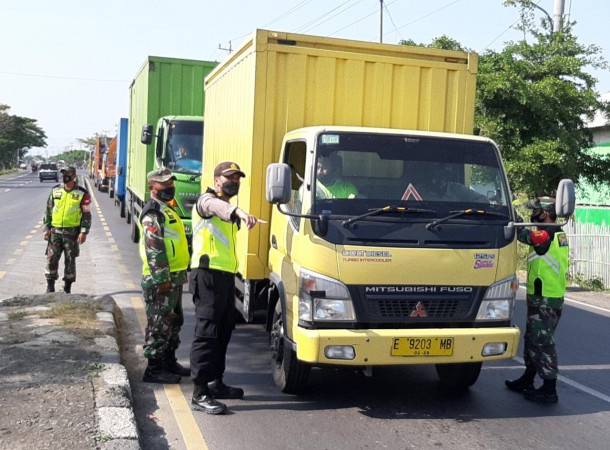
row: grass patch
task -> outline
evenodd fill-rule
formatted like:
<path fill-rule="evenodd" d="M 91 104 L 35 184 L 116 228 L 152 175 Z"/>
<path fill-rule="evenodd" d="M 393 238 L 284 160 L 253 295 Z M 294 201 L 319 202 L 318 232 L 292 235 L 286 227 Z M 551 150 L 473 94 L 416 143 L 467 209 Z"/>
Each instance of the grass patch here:
<path fill-rule="evenodd" d="M 23 310 L 19 310 L 15 311 L 12 311 L 7 313 L 7 317 L 11 320 L 20 320 L 28 316 L 29 314 L 27 311 Z"/>
<path fill-rule="evenodd" d="M 606 291 L 603 281 L 600 277 L 594 277 L 591 279 L 585 279 L 578 275 L 570 281 L 582 288 L 593 291 L 598 292 Z"/>
<path fill-rule="evenodd" d="M 88 378 L 95 378 L 99 377 L 104 370 L 106 366 L 102 363 L 96 362 L 94 362 L 89 364 L 88 369 L 88 375 L 87 373 Z"/>
<path fill-rule="evenodd" d="M 82 337 L 91 338 L 102 334 L 98 327 L 96 316 L 97 312 L 101 311 L 101 307 L 96 304 L 87 302 L 74 303 L 68 302 L 60 302 L 52 305 L 49 311 L 44 312 L 40 314 L 40 318 L 50 318 L 58 320 L 64 326 L 77 333 Z"/>

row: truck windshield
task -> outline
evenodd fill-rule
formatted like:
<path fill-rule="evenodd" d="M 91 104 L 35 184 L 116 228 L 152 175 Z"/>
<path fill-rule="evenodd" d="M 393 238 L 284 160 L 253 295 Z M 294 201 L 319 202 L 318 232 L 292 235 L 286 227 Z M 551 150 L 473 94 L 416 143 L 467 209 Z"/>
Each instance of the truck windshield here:
<path fill-rule="evenodd" d="M 203 133 L 203 122 L 199 121 L 173 121 L 169 128 L 169 134 L 167 144 L 166 163 L 175 173 L 194 174 L 201 175 L 202 161 Z"/>
<path fill-rule="evenodd" d="M 434 210 L 440 218 L 452 211 L 471 208 L 497 212 L 509 217 L 509 194 L 498 150 L 492 143 L 466 139 L 395 134 L 373 134 L 367 133 L 325 132 L 318 136 L 313 212 L 355 215 L 362 214 L 371 209 L 392 205 L 409 209 L 414 208 Z M 490 220 L 498 215 L 475 215 L 476 219 Z"/>

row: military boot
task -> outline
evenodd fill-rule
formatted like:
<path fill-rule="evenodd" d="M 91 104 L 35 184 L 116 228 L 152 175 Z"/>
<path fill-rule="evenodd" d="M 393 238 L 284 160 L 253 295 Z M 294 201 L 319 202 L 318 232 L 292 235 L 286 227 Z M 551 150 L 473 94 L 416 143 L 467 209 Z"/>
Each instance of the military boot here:
<path fill-rule="evenodd" d="M 73 282 L 74 281 L 65 281 L 64 284 L 63 291 L 68 294 L 71 293 L 71 286 Z"/>
<path fill-rule="evenodd" d="M 47 286 L 46 293 L 51 293 L 55 292 L 55 281 L 53 280 L 47 279 Z"/>
<path fill-rule="evenodd" d="M 180 375 L 173 374 L 164 367 L 163 361 L 150 359 L 148 361 L 148 366 L 145 371 L 143 377 L 143 381 L 148 383 L 171 384 L 176 384 L 180 383 L 181 379 Z"/>
<path fill-rule="evenodd" d="M 243 398 L 244 394 L 244 390 L 241 388 L 229 386 L 223 383 L 222 377 L 220 377 L 211 382 L 207 384 L 211 394 L 216 398 L 223 399 L 239 399 Z"/>
<path fill-rule="evenodd" d="M 164 359 L 164 363 L 166 370 L 173 374 L 184 376 L 189 376 L 191 372 L 189 368 L 185 367 L 178 363 L 177 359 L 175 356 L 175 352 L 172 352 L 168 358 Z"/>
<path fill-rule="evenodd" d="M 191 403 L 193 409 L 204 412 L 208 414 L 216 415 L 225 414 L 227 411 L 227 406 L 223 403 L 216 400 L 211 394 L 207 385 L 201 385 L 195 384 Z"/>
<path fill-rule="evenodd" d="M 556 380 L 544 380 L 544 384 L 540 388 L 524 392 L 524 395 L 527 400 L 543 403 L 558 403 L 558 396 L 556 390 Z"/>
<path fill-rule="evenodd" d="M 525 372 L 522 376 L 517 379 L 513 380 L 505 380 L 505 384 L 509 390 L 517 392 L 525 392 L 534 390 L 534 385 L 533 383 L 536 373 L 535 369 L 531 368 L 526 368 Z"/>

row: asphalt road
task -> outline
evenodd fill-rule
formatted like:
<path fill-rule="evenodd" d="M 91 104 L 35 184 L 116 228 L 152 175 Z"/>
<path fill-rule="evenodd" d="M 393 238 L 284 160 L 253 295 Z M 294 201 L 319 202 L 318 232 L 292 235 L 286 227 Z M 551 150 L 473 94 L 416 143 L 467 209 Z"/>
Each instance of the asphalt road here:
<path fill-rule="evenodd" d="M 433 367 L 422 366 L 376 369 L 370 379 L 350 370 L 333 371 L 313 370 L 308 390 L 300 396 L 284 395 L 277 390 L 270 373 L 270 360 L 266 336 L 260 324 L 238 325 L 229 350 L 226 382 L 244 387 L 247 396 L 242 400 L 227 400 L 232 413 L 226 416 L 210 416 L 189 410 L 191 383 L 185 379 L 180 386 L 147 385 L 139 381 L 144 367 L 141 356 L 143 312 L 139 289 L 140 265 L 136 245 L 129 240 L 130 229 L 107 194 L 94 191 L 95 201 L 93 228 L 78 264 L 88 268 L 88 273 L 79 272 L 75 292 L 112 295 L 124 312 L 123 350 L 133 389 L 142 445 L 146 449 L 287 449 L 366 449 L 370 448 L 465 449 L 590 449 L 607 448 L 610 437 L 610 345 L 610 311 L 568 302 L 556 334 L 561 368 L 561 378 L 558 384 L 559 401 L 558 405 L 541 405 L 527 402 L 504 387 L 504 379 L 518 377 L 523 369 L 518 359 L 484 365 L 479 381 L 465 393 L 450 393 L 440 387 Z M 0 242 L 0 299 L 20 292 L 39 293 L 44 291 L 43 261 L 44 243 L 38 227 L 46 198 L 54 182 L 39 183 L 36 174 L 23 173 L 0 177 L 0 226 L 3 230 Z M 193 332 L 193 309 L 190 295 L 186 292 L 183 299 L 186 319 L 178 355 L 181 362 L 187 365 L 190 340 Z M 515 323 L 524 328 L 524 293 L 520 290 Z"/>

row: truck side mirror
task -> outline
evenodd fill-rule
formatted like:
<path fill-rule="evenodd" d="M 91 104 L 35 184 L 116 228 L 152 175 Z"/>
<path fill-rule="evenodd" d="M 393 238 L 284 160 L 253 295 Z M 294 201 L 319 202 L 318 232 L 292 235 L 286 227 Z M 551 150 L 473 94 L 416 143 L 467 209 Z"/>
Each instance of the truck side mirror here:
<path fill-rule="evenodd" d="M 291 192 L 292 188 L 291 184 L 291 173 L 289 165 L 282 163 L 272 163 L 267 167 L 266 180 L 266 198 L 269 203 L 274 204 L 285 204 L 289 202 L 291 198 Z"/>
<path fill-rule="evenodd" d="M 146 124 L 142 126 L 141 139 L 141 143 L 148 145 L 152 142 L 153 128 L 154 127 L 150 124 Z"/>
<path fill-rule="evenodd" d="M 559 184 L 557 189 L 555 206 L 556 210 L 556 214 L 558 217 L 567 218 L 573 214 L 575 207 L 575 190 L 573 181 L 569 179 L 562 179 Z"/>

